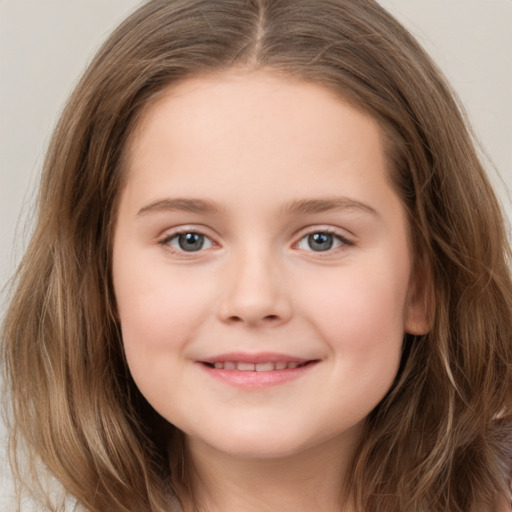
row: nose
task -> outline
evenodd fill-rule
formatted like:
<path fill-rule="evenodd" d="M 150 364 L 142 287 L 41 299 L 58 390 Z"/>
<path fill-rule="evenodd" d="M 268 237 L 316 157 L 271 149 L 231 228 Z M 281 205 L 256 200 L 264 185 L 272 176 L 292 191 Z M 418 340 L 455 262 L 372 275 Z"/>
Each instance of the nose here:
<path fill-rule="evenodd" d="M 224 323 L 239 324 L 253 327 L 262 326 L 277 326 L 288 322 L 292 314 L 292 307 L 290 301 L 290 292 L 281 267 L 277 262 L 267 255 L 253 253 L 247 254 L 231 264 L 223 277 L 222 285 L 222 295 L 219 306 L 219 317 Z"/>

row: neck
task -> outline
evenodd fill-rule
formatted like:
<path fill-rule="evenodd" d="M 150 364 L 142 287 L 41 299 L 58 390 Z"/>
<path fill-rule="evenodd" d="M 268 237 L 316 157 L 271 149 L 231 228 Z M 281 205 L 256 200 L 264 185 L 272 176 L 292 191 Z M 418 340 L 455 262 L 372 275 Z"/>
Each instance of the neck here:
<path fill-rule="evenodd" d="M 284 512 L 354 512 L 349 494 L 343 490 L 354 445 L 345 446 L 336 440 L 290 455 L 273 458 L 255 458 L 239 457 L 220 452 L 198 440 L 191 439 L 187 444 L 192 463 L 191 474 L 192 491 L 197 508 L 190 504 L 185 504 L 185 512 L 199 511 L 218 512 L 262 512 L 278 510 Z"/>

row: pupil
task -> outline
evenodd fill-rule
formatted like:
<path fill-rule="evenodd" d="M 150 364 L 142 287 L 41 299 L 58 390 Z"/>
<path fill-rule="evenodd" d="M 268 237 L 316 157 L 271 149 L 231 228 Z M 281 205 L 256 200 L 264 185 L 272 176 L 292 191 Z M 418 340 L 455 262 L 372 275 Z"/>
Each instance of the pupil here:
<path fill-rule="evenodd" d="M 326 233 L 315 233 L 308 236 L 308 243 L 311 249 L 315 251 L 326 251 L 332 248 L 333 244 L 333 235 Z"/>
<path fill-rule="evenodd" d="M 191 252 L 200 250 L 203 246 L 204 242 L 204 236 L 200 234 L 196 233 L 188 233 L 179 235 L 178 242 L 181 249 L 185 251 Z"/>

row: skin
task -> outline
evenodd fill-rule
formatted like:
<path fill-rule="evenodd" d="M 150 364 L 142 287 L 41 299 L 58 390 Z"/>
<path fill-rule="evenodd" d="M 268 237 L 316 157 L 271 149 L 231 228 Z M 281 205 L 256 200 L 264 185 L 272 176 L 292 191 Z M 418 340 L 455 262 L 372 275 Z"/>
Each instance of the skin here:
<path fill-rule="evenodd" d="M 114 237 L 113 278 L 126 355 L 133 378 L 148 401 L 164 417 L 185 432 L 194 467 L 195 495 L 214 511 L 316 511 L 350 510 L 350 497 L 340 494 L 340 483 L 360 436 L 364 419 L 389 390 L 398 369 L 404 333 L 423 334 L 428 328 L 421 287 L 414 276 L 405 210 L 390 183 L 379 127 L 374 120 L 318 85 L 297 81 L 260 70 L 227 72 L 192 79 L 173 87 L 146 109 L 129 147 L 126 185 L 122 191 Z M 278 353 L 314 361 L 296 378 L 270 386 L 240 386 L 215 378 L 200 361 L 230 352 L 247 354 Z M 177 231 L 207 236 L 201 250 L 187 252 L 180 248 Z M 308 235 L 325 232 L 332 249 L 320 251 Z"/>

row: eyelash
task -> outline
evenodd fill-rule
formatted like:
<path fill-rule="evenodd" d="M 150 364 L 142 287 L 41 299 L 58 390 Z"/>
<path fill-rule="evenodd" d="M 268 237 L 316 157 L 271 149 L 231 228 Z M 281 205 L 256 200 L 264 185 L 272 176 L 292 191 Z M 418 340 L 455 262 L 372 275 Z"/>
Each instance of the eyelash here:
<path fill-rule="evenodd" d="M 309 252 L 323 254 L 321 253 L 331 254 L 337 250 L 343 250 L 343 249 L 354 245 L 354 243 L 346 237 L 342 235 L 337 231 L 331 228 L 320 228 L 318 229 L 309 230 L 302 235 L 298 242 L 297 242 L 292 246 L 301 248 L 299 246 L 303 240 L 306 240 L 310 237 L 317 235 L 327 235 L 338 241 L 340 243 L 335 247 L 330 247 L 324 251 L 315 251 L 311 249 L 307 250 Z M 336 243 L 334 240 L 332 244 Z"/>
<path fill-rule="evenodd" d="M 157 242 L 170 252 L 184 256 L 189 255 L 191 256 L 197 253 L 205 251 L 204 244 L 208 241 L 209 245 L 206 249 L 219 246 L 210 237 L 199 230 L 189 229 L 185 228 L 166 236 Z M 353 241 L 350 240 L 332 228 L 320 228 L 316 229 L 310 229 L 306 232 L 304 231 L 299 240 L 293 244 L 292 248 L 301 248 L 300 245 L 302 242 L 310 237 L 317 235 L 327 235 L 334 238 L 333 245 L 337 243 L 336 247 L 329 247 L 325 250 L 315 251 L 311 249 L 302 249 L 308 252 L 323 254 L 321 253 L 331 254 L 337 250 L 342 250 L 347 247 L 355 245 Z M 174 247 L 170 244 L 175 239 L 179 241 L 179 237 L 184 235 L 197 235 L 204 238 L 202 240 L 203 244 L 198 250 L 192 251 L 187 251 L 181 248 Z"/>
<path fill-rule="evenodd" d="M 172 253 L 186 256 L 187 255 L 193 255 L 204 250 L 202 246 L 199 250 L 195 251 L 186 251 L 182 249 L 173 247 L 170 242 L 175 239 L 179 240 L 179 237 L 185 235 L 198 235 L 203 237 L 203 245 L 207 239 L 210 243 L 210 247 L 207 248 L 218 246 L 209 236 L 196 229 L 188 229 L 184 228 L 166 236 L 158 241 L 159 245 L 163 246 L 166 250 Z"/>

